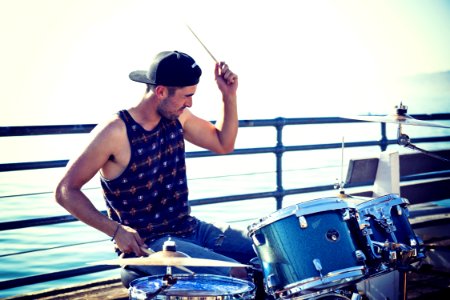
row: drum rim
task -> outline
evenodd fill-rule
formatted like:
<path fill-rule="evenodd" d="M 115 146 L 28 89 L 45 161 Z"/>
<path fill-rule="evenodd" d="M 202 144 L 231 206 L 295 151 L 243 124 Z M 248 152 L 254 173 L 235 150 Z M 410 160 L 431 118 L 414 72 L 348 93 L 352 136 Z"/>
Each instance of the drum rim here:
<path fill-rule="evenodd" d="M 334 289 L 347 284 L 351 282 L 355 282 L 364 279 L 366 276 L 366 266 L 359 266 L 332 271 L 322 277 L 313 277 L 309 278 L 293 283 L 287 285 L 279 292 L 286 296 L 297 296 L 295 295 L 301 293 L 304 295 L 308 295 L 312 293 L 317 292 L 317 287 L 321 290 Z M 342 276 L 348 274 L 351 276 Z M 332 284 L 335 282 L 339 282 L 340 283 Z M 301 287 L 298 285 L 302 285 Z"/>
<path fill-rule="evenodd" d="M 372 199 L 362 203 L 356 204 L 356 209 L 359 210 L 363 210 L 371 207 L 376 206 L 382 205 L 388 203 L 388 204 L 392 204 L 391 206 L 402 204 L 409 205 L 409 201 L 405 198 L 398 196 L 400 195 L 394 194 L 388 194 L 383 196 L 375 198 Z"/>
<path fill-rule="evenodd" d="M 191 274 L 178 273 L 171 275 L 174 277 L 180 279 L 180 278 L 185 280 L 190 278 L 193 279 L 197 278 L 206 279 L 209 281 L 213 282 L 214 280 L 224 282 L 241 284 L 240 290 L 233 293 L 229 293 L 220 295 L 209 295 L 205 294 L 200 296 L 219 296 L 242 295 L 250 295 L 254 294 L 256 288 L 255 284 L 250 281 L 248 281 L 234 277 L 211 274 L 202 273 L 198 274 Z M 154 279 L 159 279 L 165 276 L 160 274 L 158 275 L 153 275 L 141 277 L 136 279 L 131 282 L 128 289 L 129 291 L 129 295 L 132 295 L 132 293 L 146 293 L 146 290 L 138 289 L 136 285 L 144 281 L 148 281 Z M 198 296 L 196 295 L 179 295 L 181 296 Z M 179 296 L 174 294 L 172 294 L 166 296 L 170 296 Z M 167 295 L 162 294 L 163 297 Z"/>
<path fill-rule="evenodd" d="M 350 205 L 341 198 L 337 197 L 324 197 L 310 200 L 282 208 L 272 213 L 265 217 L 261 218 L 259 223 L 254 223 L 248 227 L 249 235 L 250 235 L 255 231 L 270 224 L 294 215 L 297 217 L 301 216 L 305 216 L 317 213 L 329 211 L 339 210 L 346 209 L 350 209 Z"/>

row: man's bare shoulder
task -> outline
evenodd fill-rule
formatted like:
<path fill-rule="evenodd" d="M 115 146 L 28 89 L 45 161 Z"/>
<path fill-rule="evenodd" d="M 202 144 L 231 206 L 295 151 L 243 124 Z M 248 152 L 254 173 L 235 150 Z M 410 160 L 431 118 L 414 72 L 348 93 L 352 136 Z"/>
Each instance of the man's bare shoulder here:
<path fill-rule="evenodd" d="M 105 137 L 103 138 L 118 137 L 122 136 L 127 133 L 126 132 L 126 128 L 125 124 L 120 118 L 117 114 L 116 114 L 101 122 L 93 129 L 92 134 L 96 137 Z"/>

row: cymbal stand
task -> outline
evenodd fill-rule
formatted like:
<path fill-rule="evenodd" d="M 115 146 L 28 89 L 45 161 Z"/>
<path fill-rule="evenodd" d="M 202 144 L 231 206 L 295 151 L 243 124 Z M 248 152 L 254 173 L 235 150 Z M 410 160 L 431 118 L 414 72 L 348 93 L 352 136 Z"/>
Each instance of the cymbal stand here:
<path fill-rule="evenodd" d="M 420 148 L 411 143 L 408 135 L 403 133 L 402 130 L 402 125 L 400 124 L 399 123 L 398 128 L 397 141 L 399 145 L 403 146 L 410 149 L 418 151 L 424 154 L 429 156 L 446 162 L 450 162 L 450 160 L 448 159 L 428 151 Z"/>
<path fill-rule="evenodd" d="M 175 284 L 177 283 L 177 278 L 173 276 L 172 271 L 172 267 L 168 265 L 167 267 L 166 265 L 166 274 L 163 275 L 162 279 L 162 283 L 160 287 L 154 292 L 150 295 L 146 295 L 150 297 L 149 299 L 153 299 L 154 298 L 164 291 L 170 288 Z M 176 245 L 174 240 L 173 242 L 170 238 L 166 241 L 165 241 L 163 245 L 163 249 L 166 251 L 176 251 Z"/>
<path fill-rule="evenodd" d="M 337 181 L 334 186 L 335 189 L 339 189 L 339 195 L 340 197 L 344 197 L 345 196 L 345 192 L 344 189 L 345 183 L 343 178 L 344 168 L 344 137 L 342 137 L 341 156 L 341 163 L 340 170 L 341 168 L 340 181 L 339 178 L 336 178 L 336 182 Z"/>

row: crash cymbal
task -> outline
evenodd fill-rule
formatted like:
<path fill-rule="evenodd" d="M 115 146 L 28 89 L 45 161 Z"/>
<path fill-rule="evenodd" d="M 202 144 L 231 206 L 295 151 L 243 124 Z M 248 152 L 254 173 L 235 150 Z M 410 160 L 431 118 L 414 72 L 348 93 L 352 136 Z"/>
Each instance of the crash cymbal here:
<path fill-rule="evenodd" d="M 405 125 L 426 126 L 431 127 L 450 128 L 450 126 L 435 123 L 426 121 L 418 120 L 414 118 L 407 114 L 407 106 L 400 103 L 400 105 L 395 107 L 396 109 L 394 114 L 381 116 L 369 116 L 371 115 L 363 116 L 347 116 L 344 118 L 366 121 L 384 123 L 393 123 L 401 125 Z"/>
<path fill-rule="evenodd" d="M 174 251 L 167 251 L 163 250 L 163 251 L 156 252 L 147 257 L 129 258 L 121 258 L 115 259 L 96 262 L 90 264 L 97 265 L 128 265 L 151 266 L 191 266 L 214 267 L 251 267 L 248 265 L 237 263 L 224 261 L 190 257 L 183 253 Z"/>
<path fill-rule="evenodd" d="M 450 126 L 435 123 L 426 121 L 418 120 L 406 114 L 402 115 L 396 114 L 391 115 L 379 116 L 347 116 L 344 118 L 366 121 L 384 123 L 393 123 L 402 125 L 406 125 L 425 126 L 431 127 L 450 128 Z"/>

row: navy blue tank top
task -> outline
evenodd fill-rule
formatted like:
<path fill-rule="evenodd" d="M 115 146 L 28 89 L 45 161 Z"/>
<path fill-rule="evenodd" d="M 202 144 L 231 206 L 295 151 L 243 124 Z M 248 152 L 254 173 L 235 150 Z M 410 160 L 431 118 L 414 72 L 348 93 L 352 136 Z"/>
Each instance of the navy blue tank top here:
<path fill-rule="evenodd" d="M 122 224 L 134 228 L 146 242 L 167 234 L 174 235 L 184 235 L 193 231 L 197 223 L 196 219 L 190 215 L 190 209 L 188 201 L 188 193 L 185 158 L 185 148 L 183 134 L 183 129 L 179 121 L 162 118 L 157 126 L 152 131 L 147 131 L 135 121 L 127 111 L 119 111 L 119 116 L 126 125 L 127 133 L 131 149 L 131 158 L 128 165 L 121 175 L 114 179 L 110 180 L 100 177 L 108 212 L 110 218 Z"/>

